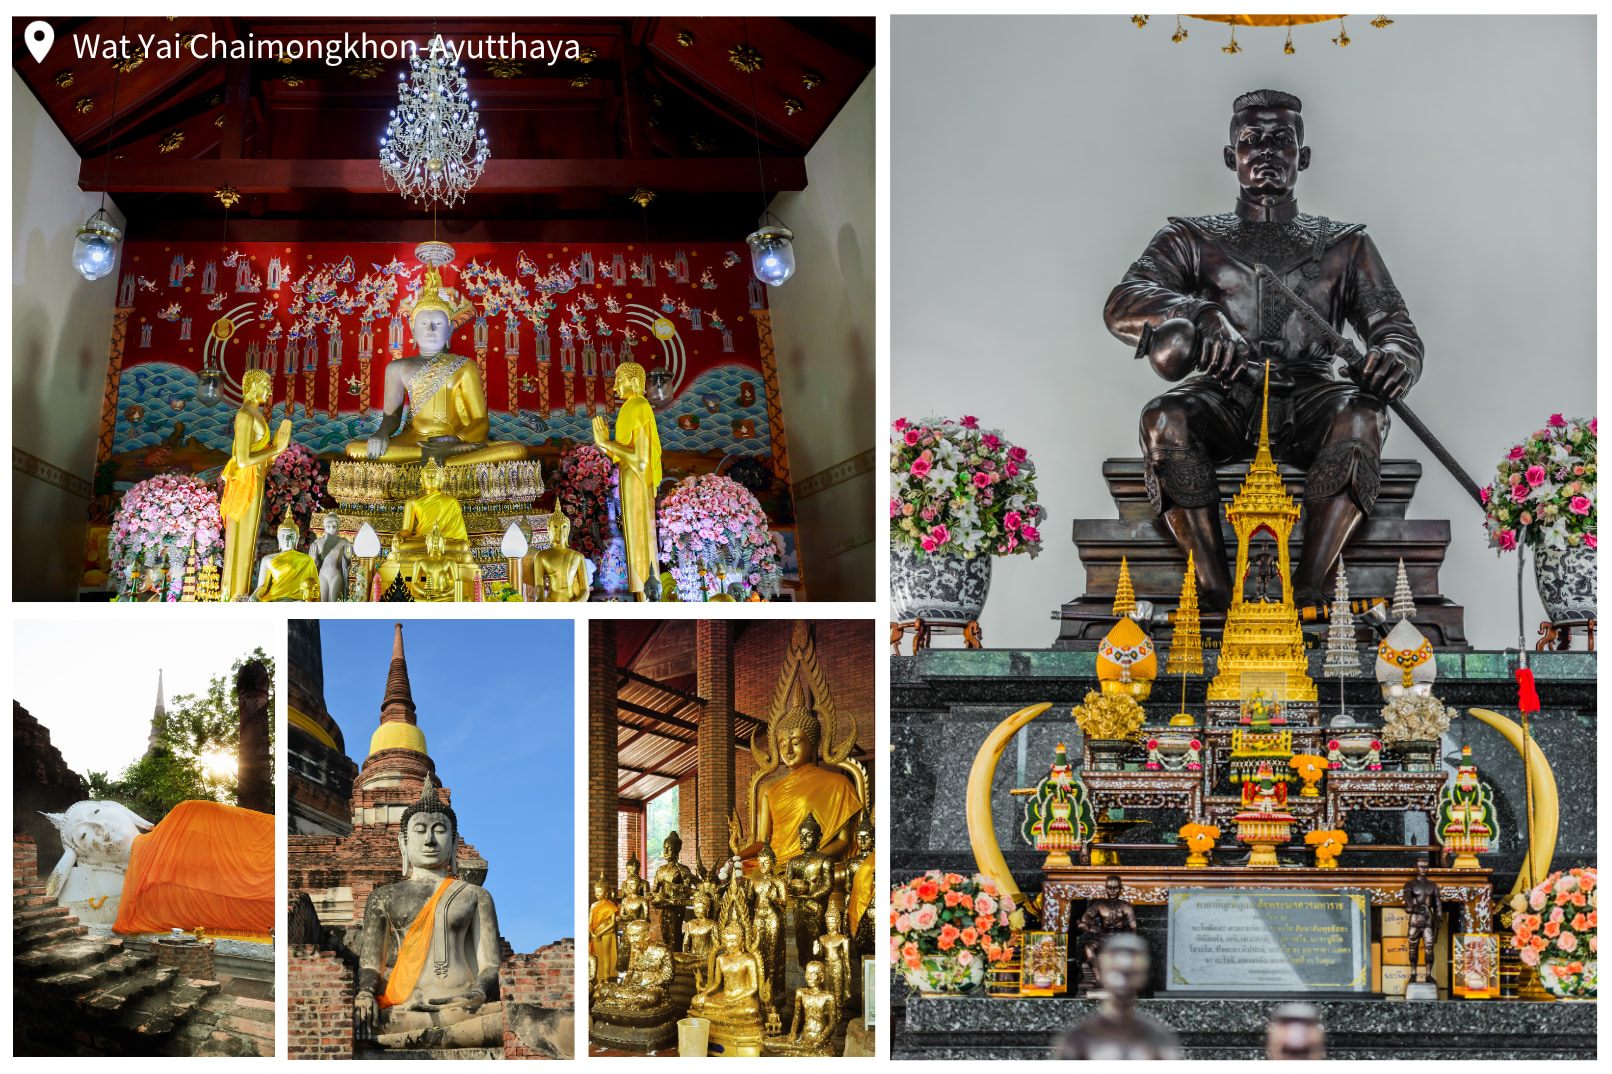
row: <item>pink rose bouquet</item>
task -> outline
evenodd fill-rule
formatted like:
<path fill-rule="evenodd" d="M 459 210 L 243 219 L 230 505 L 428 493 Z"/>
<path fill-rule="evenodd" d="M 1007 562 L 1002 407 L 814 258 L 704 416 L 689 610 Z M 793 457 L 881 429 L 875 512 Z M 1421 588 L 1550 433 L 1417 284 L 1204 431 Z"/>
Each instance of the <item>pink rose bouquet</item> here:
<path fill-rule="evenodd" d="M 194 550 L 199 563 L 223 552 L 223 527 L 217 497 L 206 483 L 189 474 L 163 473 L 136 484 L 123 495 L 112 518 L 109 547 L 113 564 L 111 573 L 121 591 L 130 586 L 129 567 L 153 567 L 178 560 L 179 570 L 171 570 L 166 600 L 178 601 L 182 586 L 184 558 L 174 557 L 173 550 Z"/>
<path fill-rule="evenodd" d="M 327 480 L 325 470 L 319 459 L 303 445 L 293 442 L 274 461 L 266 477 L 262 525 L 272 531 L 277 529 L 289 505 L 303 537 L 309 533 L 309 522 L 322 500 Z"/>
<path fill-rule="evenodd" d="M 1496 469 L 1496 476 L 1488 487 L 1481 490 L 1486 512 L 1485 525 L 1490 545 L 1504 552 L 1522 546 L 1560 550 L 1581 545 L 1597 548 L 1597 419 L 1566 419 L 1556 413 L 1524 442 L 1511 448 Z"/>
<path fill-rule="evenodd" d="M 1528 891 L 1519 893 L 1512 899 L 1512 946 L 1525 964 L 1536 967 L 1549 962 L 1553 983 L 1569 994 L 1587 990 L 1593 996 L 1595 967 L 1598 949 L 1597 870 L 1593 867 L 1554 872 Z"/>
<path fill-rule="evenodd" d="M 1015 906 L 1013 898 L 980 873 L 971 877 L 931 870 L 922 876 L 891 889 L 891 960 L 902 969 L 911 983 L 925 990 L 965 990 L 978 982 L 989 965 L 1009 961 L 1014 956 Z"/>
<path fill-rule="evenodd" d="M 657 530 L 662 562 L 669 565 L 682 601 L 703 601 L 718 591 L 720 575 L 771 596 L 776 594 L 780 571 L 778 549 L 772 537 L 768 518 L 753 495 L 741 484 L 725 476 L 707 474 L 685 477 L 663 498 L 658 511 Z"/>
<path fill-rule="evenodd" d="M 981 428 L 977 418 L 967 415 L 958 420 L 931 417 L 916 423 L 902 417 L 894 423 L 891 447 L 892 490 L 889 507 L 892 542 L 910 548 L 921 560 L 924 554 L 958 555 L 971 559 L 981 554 L 997 556 L 1027 553 L 1033 558 L 1041 549 L 1040 525 L 1047 513 L 1037 500 L 1035 469 L 1025 450 L 1006 441 L 998 430 Z"/>
<path fill-rule="evenodd" d="M 595 563 L 603 553 L 610 499 L 615 494 L 618 472 L 607 456 L 592 444 L 581 444 L 565 452 L 560 459 L 557 486 L 557 504 L 571 522 L 570 545 Z"/>

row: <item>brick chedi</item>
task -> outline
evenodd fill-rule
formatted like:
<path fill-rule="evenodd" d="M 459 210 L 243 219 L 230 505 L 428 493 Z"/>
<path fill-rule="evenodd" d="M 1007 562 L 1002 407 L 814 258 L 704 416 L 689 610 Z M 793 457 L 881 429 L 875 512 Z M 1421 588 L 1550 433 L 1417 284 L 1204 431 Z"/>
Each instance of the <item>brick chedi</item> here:
<path fill-rule="evenodd" d="M 405 659 L 402 625 L 397 623 L 392 657 L 377 727 L 371 738 L 370 749 L 353 783 L 349 812 L 351 831 L 347 836 L 291 834 L 288 849 L 288 886 L 292 892 L 307 891 L 323 926 L 353 930 L 362 923 L 364 907 L 371 890 L 403 878 L 398 838 L 403 811 L 419 797 L 425 776 L 437 777 L 424 734 L 419 727 Z M 486 875 L 487 863 L 461 838 L 457 855 L 459 872 L 464 879 L 480 884 Z M 451 804 L 451 790 L 439 784 L 437 796 Z"/>
<path fill-rule="evenodd" d="M 318 620 L 292 620 L 288 624 L 288 657 L 287 756 L 289 767 L 289 830 L 292 834 L 345 836 L 351 833 L 350 808 L 353 782 L 359 767 L 346 755 L 343 733 L 327 710 L 323 695 L 322 658 Z"/>

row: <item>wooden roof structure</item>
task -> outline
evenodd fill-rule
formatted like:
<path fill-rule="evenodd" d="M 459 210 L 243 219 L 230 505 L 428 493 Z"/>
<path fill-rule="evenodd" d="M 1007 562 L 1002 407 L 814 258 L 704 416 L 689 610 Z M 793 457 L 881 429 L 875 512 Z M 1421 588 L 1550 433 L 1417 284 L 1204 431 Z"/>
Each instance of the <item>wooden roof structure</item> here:
<path fill-rule="evenodd" d="M 377 150 L 406 60 L 358 55 L 342 43 L 337 65 L 312 55 L 282 63 L 285 43 L 366 41 L 428 45 L 434 32 L 459 43 L 495 42 L 462 61 L 493 153 L 480 182 L 464 203 L 439 215 L 443 239 L 537 241 L 636 241 L 670 241 L 743 237 L 772 193 L 806 186 L 804 157 L 872 68 L 875 37 L 872 17 L 384 18 L 107 16 L 51 19 L 56 43 L 43 62 L 35 62 L 23 39 L 27 18 L 14 19 L 14 67 L 83 159 L 80 188 L 112 191 L 136 238 L 218 237 L 224 209 L 212 192 L 228 184 L 245 196 L 231 214 L 231 236 L 240 242 L 309 239 L 395 240 L 397 221 L 430 222 L 430 215 L 383 187 Z M 536 60 L 501 57 L 508 37 L 578 42 L 583 59 Z M 104 55 L 84 55 L 86 42 L 125 38 L 150 49 L 119 64 Z M 241 42 L 272 58 L 227 58 L 228 48 Z M 640 186 L 658 194 L 646 211 L 626 197 Z M 734 56 L 761 58 L 751 77 Z M 223 45 L 218 58 L 193 55 Z"/>

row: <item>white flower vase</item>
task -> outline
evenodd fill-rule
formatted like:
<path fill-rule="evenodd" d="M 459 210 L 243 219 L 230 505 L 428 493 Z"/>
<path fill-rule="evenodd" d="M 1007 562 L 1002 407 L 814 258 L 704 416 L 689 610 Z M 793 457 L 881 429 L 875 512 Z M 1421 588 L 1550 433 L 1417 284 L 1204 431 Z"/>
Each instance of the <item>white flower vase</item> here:
<path fill-rule="evenodd" d="M 897 621 L 906 622 L 921 618 L 927 621 L 961 623 L 978 622 L 990 588 L 991 556 L 983 553 L 969 559 L 955 555 L 920 554 L 901 544 L 893 542 L 891 548 L 891 613 Z"/>
<path fill-rule="evenodd" d="M 1536 548 L 1534 560 L 1537 590 L 1546 612 L 1553 623 L 1596 618 L 1597 591 L 1596 550 L 1580 545 L 1563 549 Z"/>
<path fill-rule="evenodd" d="M 972 954 L 968 965 L 963 965 L 956 957 L 936 954 L 921 956 L 919 967 L 905 969 L 904 978 L 923 996 L 932 998 L 965 995 L 978 989 L 985 978 L 985 960 Z"/>

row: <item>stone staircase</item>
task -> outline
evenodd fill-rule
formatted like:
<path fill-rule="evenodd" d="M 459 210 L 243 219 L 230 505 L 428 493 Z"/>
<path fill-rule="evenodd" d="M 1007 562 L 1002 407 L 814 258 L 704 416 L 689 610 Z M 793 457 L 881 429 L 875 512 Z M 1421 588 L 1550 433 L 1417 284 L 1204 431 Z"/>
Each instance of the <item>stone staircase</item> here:
<path fill-rule="evenodd" d="M 223 995 L 219 981 L 180 980 L 173 969 L 158 966 L 156 955 L 127 949 L 122 938 L 94 936 L 64 907 L 55 906 L 37 875 L 14 875 L 14 1055 L 203 1056 L 272 1056 L 274 1052 L 273 1002 Z"/>

